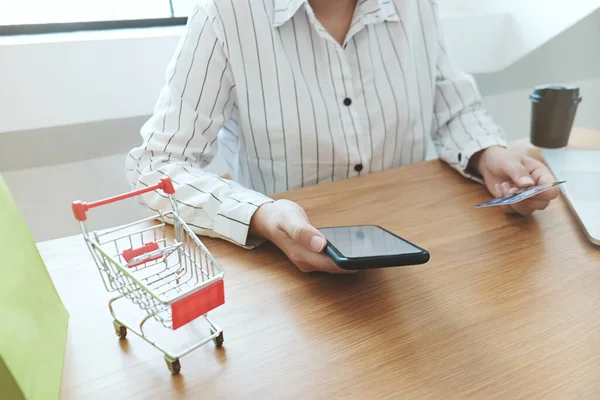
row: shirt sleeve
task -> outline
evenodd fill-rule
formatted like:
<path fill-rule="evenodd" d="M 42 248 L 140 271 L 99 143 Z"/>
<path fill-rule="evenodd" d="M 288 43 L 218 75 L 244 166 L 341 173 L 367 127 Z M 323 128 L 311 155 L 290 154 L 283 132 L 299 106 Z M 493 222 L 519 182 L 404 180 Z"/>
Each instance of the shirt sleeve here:
<path fill-rule="evenodd" d="M 254 247 L 260 242 L 249 235 L 249 225 L 254 212 L 264 203 L 274 201 L 266 196 L 204 170 L 218 152 L 218 134 L 225 121 L 229 120 L 235 100 L 235 85 L 223 42 L 218 36 L 222 28 L 218 24 L 219 19 L 212 15 L 201 5 L 196 5 L 188 21 L 185 32 L 166 71 L 166 83 L 162 89 L 153 114 L 141 129 L 142 144 L 129 152 L 126 163 L 127 176 L 132 188 L 139 189 L 155 184 L 164 176 L 170 177 L 176 189 L 175 197 L 180 215 L 197 234 L 225 239 L 246 248 Z M 166 195 L 157 190 L 141 196 L 141 203 L 153 211 L 163 210 L 168 211 L 171 207 Z"/>
<path fill-rule="evenodd" d="M 483 106 L 481 96 L 473 77 L 458 70 L 450 58 L 446 49 L 435 2 L 433 6 L 437 25 L 437 40 L 436 77 L 434 102 L 433 141 L 440 158 L 458 171 L 464 176 L 482 183 L 482 179 L 468 169 L 470 159 L 475 153 L 492 146 L 499 146 L 506 147 L 506 140 L 503 132 L 490 116 Z"/>

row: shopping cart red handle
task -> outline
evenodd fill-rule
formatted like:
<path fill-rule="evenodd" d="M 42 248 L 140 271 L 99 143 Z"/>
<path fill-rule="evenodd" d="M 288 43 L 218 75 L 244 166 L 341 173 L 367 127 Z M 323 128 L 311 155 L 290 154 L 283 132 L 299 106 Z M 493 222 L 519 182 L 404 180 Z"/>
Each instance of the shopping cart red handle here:
<path fill-rule="evenodd" d="M 72 207 L 73 213 L 76 219 L 81 222 L 87 220 L 86 214 L 88 210 L 94 208 L 137 196 L 145 193 L 160 189 L 167 194 L 173 195 L 175 191 L 172 181 L 169 177 L 163 177 L 158 184 L 141 189 L 133 191 L 120 195 L 88 203 L 86 202 L 77 201 L 73 202 Z"/>

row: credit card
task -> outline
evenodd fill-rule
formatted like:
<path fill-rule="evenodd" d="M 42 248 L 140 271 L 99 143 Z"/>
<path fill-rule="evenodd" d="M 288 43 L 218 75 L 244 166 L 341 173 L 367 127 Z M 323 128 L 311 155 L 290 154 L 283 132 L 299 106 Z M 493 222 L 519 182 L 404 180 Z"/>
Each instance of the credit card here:
<path fill-rule="evenodd" d="M 493 199 L 480 204 L 474 208 L 480 208 L 497 206 L 510 205 L 515 204 L 537 195 L 560 185 L 567 181 L 559 181 L 549 184 L 541 185 L 525 188 L 520 190 L 515 193 Z"/>

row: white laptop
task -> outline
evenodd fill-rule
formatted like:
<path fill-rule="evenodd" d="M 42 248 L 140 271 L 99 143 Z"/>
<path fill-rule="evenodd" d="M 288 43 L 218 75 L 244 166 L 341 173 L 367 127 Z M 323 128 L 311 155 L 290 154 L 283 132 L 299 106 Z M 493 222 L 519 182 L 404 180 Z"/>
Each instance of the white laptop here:
<path fill-rule="evenodd" d="M 568 181 L 561 186 L 563 196 L 576 216 L 589 240 L 596 245 L 600 245 L 600 150 L 556 149 L 542 149 L 542 156 L 546 163 L 558 180 Z"/>

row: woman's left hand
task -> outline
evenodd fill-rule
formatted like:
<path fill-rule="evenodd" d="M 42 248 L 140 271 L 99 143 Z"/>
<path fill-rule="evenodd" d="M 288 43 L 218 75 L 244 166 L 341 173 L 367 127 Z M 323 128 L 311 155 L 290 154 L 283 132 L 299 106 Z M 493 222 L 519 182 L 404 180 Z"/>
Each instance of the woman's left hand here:
<path fill-rule="evenodd" d="M 554 183 L 555 179 L 550 170 L 541 162 L 532 158 L 515 154 L 502 147 L 495 146 L 486 149 L 475 155 L 471 161 L 470 166 L 482 176 L 488 189 L 493 196 L 498 197 L 513 193 L 522 188 L 538 185 Z M 506 213 L 517 213 L 523 215 L 531 215 L 536 211 L 546 209 L 552 200 L 558 196 L 559 188 L 554 188 L 519 203 L 502 207 Z"/>

